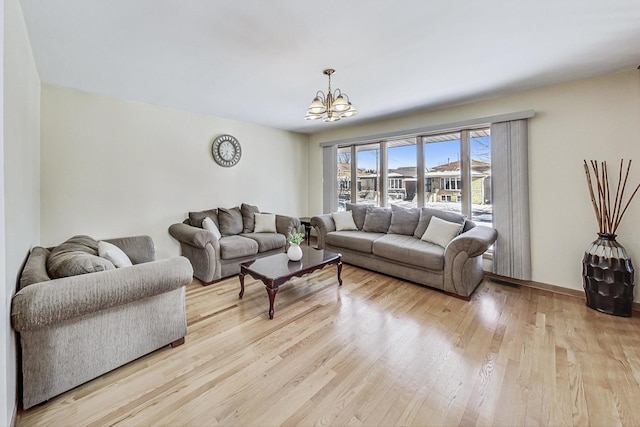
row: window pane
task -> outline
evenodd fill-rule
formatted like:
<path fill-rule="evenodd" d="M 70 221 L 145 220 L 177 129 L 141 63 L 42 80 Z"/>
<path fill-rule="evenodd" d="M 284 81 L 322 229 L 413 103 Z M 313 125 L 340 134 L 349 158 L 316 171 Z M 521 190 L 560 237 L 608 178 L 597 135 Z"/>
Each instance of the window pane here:
<path fill-rule="evenodd" d="M 371 203 L 379 205 L 379 179 L 380 175 L 379 171 L 380 157 L 380 144 L 376 143 L 357 147 L 357 156 L 356 160 L 357 172 L 357 184 L 356 203 Z"/>
<path fill-rule="evenodd" d="M 338 211 L 343 211 L 347 209 L 345 204 L 351 200 L 351 147 L 345 147 L 343 148 L 338 148 L 337 152 L 338 162 L 337 166 L 338 178 L 337 188 L 338 206 Z"/>
<path fill-rule="evenodd" d="M 470 138 L 471 173 L 472 181 L 472 208 L 471 219 L 479 225 L 483 225 L 492 226 L 491 166 L 491 143 L 490 128 L 471 131 Z"/>
<path fill-rule="evenodd" d="M 462 181 L 460 159 L 460 132 L 423 137 L 425 164 L 425 206 L 428 207 L 461 213 Z"/>
<path fill-rule="evenodd" d="M 407 139 L 388 141 L 387 146 L 388 180 L 387 195 L 388 193 L 388 205 L 393 204 L 409 207 L 417 207 L 417 196 L 416 191 L 417 179 L 416 137 Z"/>

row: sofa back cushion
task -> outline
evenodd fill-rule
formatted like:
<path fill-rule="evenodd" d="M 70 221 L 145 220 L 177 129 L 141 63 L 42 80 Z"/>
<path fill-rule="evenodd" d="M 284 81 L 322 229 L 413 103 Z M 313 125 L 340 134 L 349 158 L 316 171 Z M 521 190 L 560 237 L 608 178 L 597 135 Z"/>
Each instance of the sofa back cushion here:
<path fill-rule="evenodd" d="M 47 259 L 47 272 L 51 278 L 59 278 L 83 274 L 103 271 L 115 269 L 114 264 L 106 259 L 102 258 L 98 256 L 98 242 L 89 236 L 79 235 L 71 238 L 53 249 Z"/>
<path fill-rule="evenodd" d="M 370 232 L 387 233 L 391 222 L 392 213 L 390 208 L 377 207 L 373 206 L 368 206 L 366 212 L 365 219 L 363 227 L 363 231 Z"/>
<path fill-rule="evenodd" d="M 391 209 L 392 213 L 390 226 L 388 232 L 392 234 L 399 234 L 411 236 L 413 235 L 418 224 L 420 217 L 421 210 L 418 208 L 406 208 L 395 205 L 391 205 Z"/>
<path fill-rule="evenodd" d="M 247 205 L 249 204 L 242 203 L 240 208 L 242 216 L 243 224 L 243 233 L 250 233 L 254 232 L 255 226 L 255 214 L 260 212 L 257 206 Z"/>
<path fill-rule="evenodd" d="M 352 211 L 354 221 L 359 231 L 363 229 L 367 208 L 373 205 L 367 204 L 360 204 L 346 203 L 346 211 Z"/>
<path fill-rule="evenodd" d="M 46 269 L 46 264 L 50 251 L 45 248 L 36 245 L 31 251 L 20 277 L 20 289 L 32 284 L 51 280 Z"/>
<path fill-rule="evenodd" d="M 466 216 L 455 212 L 445 211 L 437 209 L 427 208 L 421 208 L 420 219 L 413 235 L 418 239 L 422 238 L 427 228 L 432 216 L 435 216 L 446 221 L 451 222 L 458 223 L 462 225 L 465 224 Z"/>
<path fill-rule="evenodd" d="M 235 207 L 230 209 L 224 208 L 218 208 L 218 212 L 219 230 L 223 237 L 228 236 L 241 234 L 244 228 L 242 215 L 240 207 Z"/>
<path fill-rule="evenodd" d="M 211 218 L 215 225 L 219 228 L 218 215 L 217 209 L 211 209 L 203 211 L 195 212 L 189 212 L 188 217 L 189 215 L 189 221 L 190 225 L 199 228 L 203 228 L 202 221 L 207 217 Z"/>

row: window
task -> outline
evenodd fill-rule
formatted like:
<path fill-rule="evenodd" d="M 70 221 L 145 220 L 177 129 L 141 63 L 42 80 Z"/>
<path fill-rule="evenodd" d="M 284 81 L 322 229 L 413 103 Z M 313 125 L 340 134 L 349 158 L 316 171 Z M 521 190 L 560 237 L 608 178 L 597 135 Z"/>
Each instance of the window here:
<path fill-rule="evenodd" d="M 387 200 L 387 205 L 393 204 L 408 207 L 417 207 L 417 146 L 415 137 L 390 140 L 385 142 L 386 147 L 387 173 L 388 177 Z"/>
<path fill-rule="evenodd" d="M 461 194 L 463 190 L 461 156 L 461 131 L 443 134 L 425 136 L 421 138 L 424 148 L 425 180 L 430 180 L 432 185 L 429 189 L 425 188 L 425 206 L 432 208 L 462 213 Z"/>
<path fill-rule="evenodd" d="M 388 183 L 388 188 L 391 189 L 395 190 L 404 188 L 403 187 L 403 180 L 400 178 L 389 178 Z"/>
<path fill-rule="evenodd" d="M 338 210 L 345 210 L 346 202 L 369 203 L 381 206 L 393 204 L 409 207 L 428 207 L 461 213 L 481 225 L 492 225 L 491 168 L 491 137 L 489 128 L 478 128 L 433 134 L 404 137 L 371 143 L 353 144 L 338 147 L 337 182 Z M 356 180 L 356 185 L 352 186 L 352 180 Z"/>
<path fill-rule="evenodd" d="M 460 178 L 441 178 L 441 182 L 440 187 L 441 189 L 454 190 L 460 190 L 462 189 L 461 180 Z"/>
<path fill-rule="evenodd" d="M 425 188 L 425 205 L 433 208 L 458 212 L 464 214 L 479 225 L 492 225 L 491 182 L 491 140 L 489 127 L 437 135 L 431 135 L 423 137 L 425 170 Z M 470 159 L 463 162 L 465 158 Z"/>
<path fill-rule="evenodd" d="M 493 226 L 493 218 L 492 214 L 493 210 L 491 188 L 491 143 L 490 128 L 471 131 L 470 135 L 471 181 L 471 213 L 470 218 L 479 225 Z"/>
<path fill-rule="evenodd" d="M 338 180 L 337 184 L 338 210 L 342 211 L 346 210 L 346 203 L 351 200 L 351 147 L 346 147 L 344 148 L 339 148 L 337 154 L 338 159 L 337 170 L 338 174 L 337 178 Z"/>
<path fill-rule="evenodd" d="M 357 184 L 356 203 L 369 203 L 380 204 L 379 196 L 380 168 L 380 144 L 369 144 L 356 147 L 356 160 Z"/>

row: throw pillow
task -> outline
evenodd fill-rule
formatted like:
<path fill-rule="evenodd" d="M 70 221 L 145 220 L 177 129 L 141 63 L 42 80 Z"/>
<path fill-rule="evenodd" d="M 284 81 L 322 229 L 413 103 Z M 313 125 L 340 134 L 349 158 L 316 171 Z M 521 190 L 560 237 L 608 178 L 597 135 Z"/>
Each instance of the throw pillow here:
<path fill-rule="evenodd" d="M 188 213 L 190 225 L 195 227 L 202 228 L 202 222 L 205 217 L 210 217 L 216 226 L 219 226 L 218 221 L 218 216 L 217 209 L 211 209 L 207 210 L 198 212 L 190 212 Z"/>
<path fill-rule="evenodd" d="M 394 234 L 413 235 L 420 219 L 420 209 L 416 208 L 405 208 L 395 205 L 391 205 L 392 214 L 390 226 L 388 232 Z"/>
<path fill-rule="evenodd" d="M 254 232 L 255 224 L 254 215 L 260 212 L 257 206 L 247 205 L 249 204 L 241 203 L 241 210 L 243 221 L 243 233 L 249 233 Z"/>
<path fill-rule="evenodd" d="M 219 230 L 215 224 L 213 222 L 211 218 L 207 217 L 202 221 L 203 229 L 204 229 L 211 232 L 215 235 L 217 239 L 221 239 L 221 234 Z"/>
<path fill-rule="evenodd" d="M 346 203 L 346 211 L 352 211 L 354 223 L 356 224 L 358 230 L 362 230 L 364 224 L 367 208 L 372 204 L 358 204 Z"/>
<path fill-rule="evenodd" d="M 218 208 L 218 215 L 219 229 L 223 237 L 224 236 L 237 235 L 243 232 L 243 222 L 240 207 L 235 207 L 230 209 L 222 208 Z"/>
<path fill-rule="evenodd" d="M 387 208 L 380 207 L 368 206 L 366 212 L 365 219 L 363 227 L 363 231 L 370 232 L 387 233 L 391 222 L 391 209 Z"/>
<path fill-rule="evenodd" d="M 334 221 L 336 227 L 336 231 L 358 230 L 358 229 L 354 221 L 353 215 L 352 211 L 344 211 L 340 212 L 336 212 L 332 213 L 332 217 Z"/>
<path fill-rule="evenodd" d="M 47 259 L 47 272 L 52 279 L 115 269 L 113 263 L 98 256 L 98 242 L 88 236 L 74 236 L 53 249 Z"/>
<path fill-rule="evenodd" d="M 255 226 L 254 233 L 277 233 L 276 224 L 276 214 L 256 213 L 255 216 Z"/>
<path fill-rule="evenodd" d="M 421 208 L 420 219 L 414 233 L 414 237 L 421 238 L 425 232 L 432 217 L 434 216 L 449 222 L 459 223 L 463 226 L 466 220 L 466 216 L 459 213 L 430 208 Z"/>
<path fill-rule="evenodd" d="M 106 259 L 112 262 L 116 268 L 127 267 L 133 265 L 131 261 L 124 251 L 115 245 L 111 243 L 103 241 L 98 241 L 98 255 L 102 258 Z M 205 218 L 210 221 L 210 218 Z"/>
<path fill-rule="evenodd" d="M 434 216 L 429 223 L 427 229 L 421 239 L 421 240 L 439 245 L 444 248 L 452 239 L 458 235 L 462 228 L 461 224 L 446 221 Z"/>

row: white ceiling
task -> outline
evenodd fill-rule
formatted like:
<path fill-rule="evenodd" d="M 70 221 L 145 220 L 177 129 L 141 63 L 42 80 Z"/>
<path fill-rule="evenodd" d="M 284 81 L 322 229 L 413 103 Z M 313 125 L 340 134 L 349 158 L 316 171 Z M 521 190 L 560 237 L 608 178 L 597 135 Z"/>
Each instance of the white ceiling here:
<path fill-rule="evenodd" d="M 20 0 L 41 82 L 304 133 L 396 115 L 636 67 L 640 64 L 640 0 L 326 0 L 322 2 L 296 0 Z M 317 90 L 328 90 L 323 68 L 336 68 L 332 86 L 346 92 L 361 114 L 336 123 L 303 120 L 304 114 Z"/>

